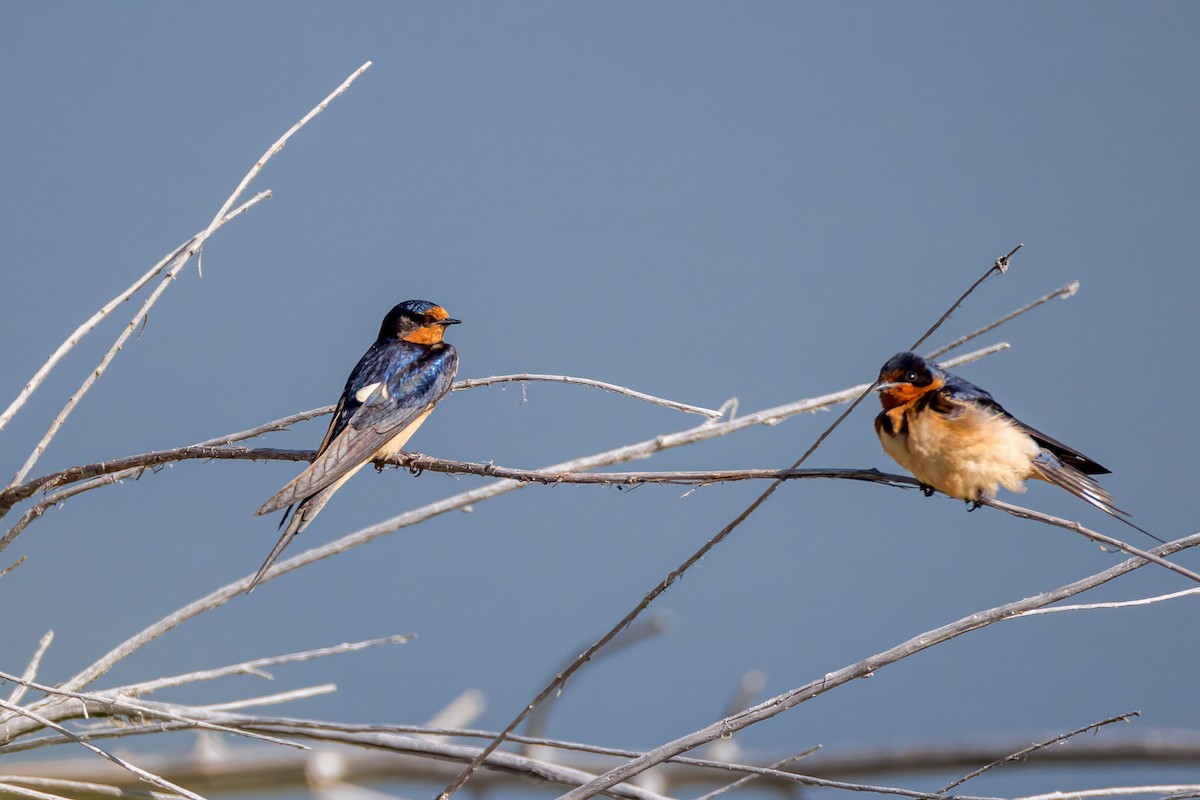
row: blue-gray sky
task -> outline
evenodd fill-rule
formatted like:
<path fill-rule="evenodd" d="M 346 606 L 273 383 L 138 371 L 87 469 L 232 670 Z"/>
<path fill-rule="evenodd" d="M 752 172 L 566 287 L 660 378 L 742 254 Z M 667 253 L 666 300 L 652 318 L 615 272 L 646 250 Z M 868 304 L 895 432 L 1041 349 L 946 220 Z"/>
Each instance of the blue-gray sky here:
<path fill-rule="evenodd" d="M 1076 278 L 1082 288 L 994 334 L 1014 348 L 961 370 L 1020 416 L 1113 469 L 1103 482 L 1142 525 L 1166 537 L 1195 532 L 1194 416 L 1198 219 L 1197 6 L 1183 3 L 301 4 L 11 3 L 0 8 L 3 126 L 0 238 L 6 290 L 4 404 L 78 322 L 209 220 L 265 147 L 365 60 L 375 65 L 271 162 L 254 186 L 275 196 L 217 234 L 205 250 L 203 279 L 190 267 L 74 415 L 35 471 L 193 442 L 333 401 L 389 306 L 406 298 L 434 299 L 465 323 L 452 331 L 466 377 L 529 371 L 589 376 L 703 406 L 737 397 L 744 412 L 869 381 L 887 357 L 907 347 L 995 257 L 1024 242 L 1009 274 L 988 282 L 934 339 L 941 343 Z M 700 489 L 532 488 L 382 539 L 282 579 L 159 640 L 113 674 L 122 681 L 383 634 L 418 632 L 412 645 L 281 671 L 276 687 L 335 680 L 343 691 L 290 713 L 353 720 L 420 722 L 469 686 L 489 695 L 481 727 L 502 727 L 567 655 L 593 640 L 747 503 L 761 487 L 734 485 Z M 761 668 L 773 695 L 950 620 L 1096 572 L 1115 560 L 1073 534 L 872 484 L 808 483 L 783 486 L 766 507 L 654 605 L 673 619 L 668 633 L 581 674 L 561 699 L 549 732 L 564 738 L 643 749 L 716 720 L 743 671 Z M 1138 609 L 1014 622 L 963 638 L 738 735 L 742 745 L 782 752 L 977 735 L 1054 733 L 1137 708 L 1140 727 L 1194 727 L 1195 600 Z M 58 681 L 157 617 L 255 569 L 275 539 L 274 523 L 251 512 L 299 469 L 292 463 L 190 463 L 85 496 L 45 515 L 5 554 L 31 559 L 0 583 L 6 606 L 2 670 L 18 671 L 46 628 L 58 634 L 41 674 Z M 534 467 L 684 428 L 695 420 L 581 387 L 534 386 L 458 393 L 446 400 L 410 444 L 431 455 Z M 477 484 L 477 479 L 364 472 L 338 494 L 293 552 Z M 635 469 L 789 465 L 833 418 L 819 413 L 636 464 Z M 4 475 L 11 474 L 133 309 L 80 346 L 0 438 Z M 810 465 L 894 468 L 878 447 L 864 406 L 814 455 Z M 1124 536 L 1137 536 L 1062 493 L 1040 485 L 1016 501 Z M 1111 772 L 981 780 L 977 793 L 1034 791 L 1114 782 Z M 1120 600 L 1185 587 L 1180 578 L 1148 568 L 1091 596 Z M 285 447 L 315 447 L 324 425 L 316 421 L 264 440 Z M 1195 771 L 1157 769 L 1118 778 L 1196 780 Z"/>

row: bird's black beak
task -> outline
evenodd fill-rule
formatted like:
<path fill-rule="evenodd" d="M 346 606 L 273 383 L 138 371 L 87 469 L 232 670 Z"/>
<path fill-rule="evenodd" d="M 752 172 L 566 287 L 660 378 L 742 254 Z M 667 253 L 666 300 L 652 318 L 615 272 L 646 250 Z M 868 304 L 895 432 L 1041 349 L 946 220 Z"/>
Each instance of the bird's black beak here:
<path fill-rule="evenodd" d="M 883 391 L 903 385 L 903 382 L 882 382 L 875 387 L 874 391 L 879 392 Z"/>
<path fill-rule="evenodd" d="M 446 326 L 457 324 L 461 324 L 461 320 L 450 318 L 445 318 L 447 319 L 437 320 L 434 324 Z"/>

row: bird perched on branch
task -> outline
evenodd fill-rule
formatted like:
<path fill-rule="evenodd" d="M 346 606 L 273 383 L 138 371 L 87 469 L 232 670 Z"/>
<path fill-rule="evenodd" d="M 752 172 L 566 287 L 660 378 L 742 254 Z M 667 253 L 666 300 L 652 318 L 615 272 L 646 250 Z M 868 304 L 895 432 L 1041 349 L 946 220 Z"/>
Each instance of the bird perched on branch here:
<path fill-rule="evenodd" d="M 293 538 L 307 527 L 342 484 L 369 462 L 397 454 L 435 406 L 450 390 L 459 362 L 455 348 L 443 340 L 445 328 L 461 321 L 451 318 L 444 308 L 428 301 L 408 300 L 393 307 L 384 318 L 377 338 L 352 371 L 334 411 L 332 421 L 313 462 L 256 511 L 259 516 L 288 507 L 280 523 L 283 533 L 247 590 L 251 592 Z"/>
<path fill-rule="evenodd" d="M 950 496 L 977 504 L 984 498 L 993 498 L 1000 486 L 1015 492 L 1024 492 L 1026 479 L 1037 479 L 1052 483 L 1156 539 L 1126 519 L 1128 515 L 1113 504 L 1113 497 L 1090 476 L 1111 472 L 1090 458 L 1014 418 L 988 392 L 909 351 L 891 357 L 881 369 L 878 389 L 883 410 L 875 419 L 874 427 L 885 452 L 920 481 L 929 495 L 934 488 Z"/>

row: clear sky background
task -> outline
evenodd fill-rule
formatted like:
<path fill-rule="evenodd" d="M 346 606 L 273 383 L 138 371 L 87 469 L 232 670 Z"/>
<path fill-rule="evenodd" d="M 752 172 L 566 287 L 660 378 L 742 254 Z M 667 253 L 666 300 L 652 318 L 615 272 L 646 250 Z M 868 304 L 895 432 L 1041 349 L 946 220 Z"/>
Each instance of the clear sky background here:
<path fill-rule="evenodd" d="M 450 330 L 465 378 L 527 371 L 588 376 L 711 408 L 734 396 L 746 412 L 870 381 L 886 358 L 905 348 L 999 255 L 1024 242 L 1008 275 L 989 281 L 933 340 L 940 344 L 1075 279 L 1082 288 L 981 341 L 1010 341 L 1012 349 L 960 370 L 1024 419 L 1113 469 L 1102 481 L 1141 524 L 1167 539 L 1200 530 L 1195 509 L 1198 193 L 1199 6 L 1182 3 L 786 3 L 429 3 L 6 4 L 0 7 L 0 266 L 4 281 L 2 400 L 5 405 L 70 330 L 167 252 L 203 227 L 265 148 L 365 60 L 375 66 L 272 161 L 254 186 L 274 196 L 219 232 L 205 249 L 202 279 L 189 267 L 71 419 L 34 473 L 206 439 L 333 401 L 391 305 L 408 297 L 437 301 L 465 323 Z M 563 661 L 609 628 L 669 571 L 737 514 L 762 486 L 702 488 L 535 487 L 397 533 L 273 582 L 155 642 L 112 674 L 115 683 L 392 633 L 419 633 L 413 644 L 278 670 L 273 690 L 335 680 L 340 694 L 282 709 L 293 716 L 419 724 L 467 687 L 489 697 L 479 727 L 503 727 Z M 581 672 L 558 702 L 550 735 L 628 748 L 648 748 L 719 719 L 741 675 L 759 668 L 772 696 L 956 618 L 1067 583 L 1118 562 L 1076 534 L 868 483 L 791 483 L 652 607 L 671 621 L 665 634 Z M 777 753 L 1005 735 L 1039 738 L 1137 708 L 1137 729 L 1197 727 L 1195 598 L 1152 607 L 1015 621 L 964 637 L 737 735 L 740 746 Z M 52 509 L 3 555 L 30 559 L 0 582 L 5 607 L 0 668 L 18 673 L 47 628 L 58 635 L 40 675 L 57 682 L 166 613 L 256 569 L 275 539 L 275 522 L 252 511 L 300 469 L 293 463 L 188 462 Z M 532 468 L 682 429 L 698 420 L 590 389 L 535 384 L 458 393 L 446 399 L 410 444 L 430 455 Z M 289 555 L 483 482 L 478 478 L 362 472 L 338 494 Z M 633 470 L 788 466 L 834 418 L 822 412 L 633 464 Z M 6 481 L 133 311 L 130 306 L 77 348 L 0 438 Z M 980 795 L 1199 778 L 1195 767 L 997 775 L 972 787 Z M 808 463 L 894 470 L 872 433 L 874 401 L 854 413 Z M 1099 512 L 1048 486 L 1011 500 L 1147 544 Z M 1128 599 L 1187 587 L 1180 577 L 1149 567 L 1085 599 Z M 317 420 L 262 440 L 267 446 L 315 448 L 326 424 Z M 249 680 L 172 698 L 246 696 L 263 688 Z"/>

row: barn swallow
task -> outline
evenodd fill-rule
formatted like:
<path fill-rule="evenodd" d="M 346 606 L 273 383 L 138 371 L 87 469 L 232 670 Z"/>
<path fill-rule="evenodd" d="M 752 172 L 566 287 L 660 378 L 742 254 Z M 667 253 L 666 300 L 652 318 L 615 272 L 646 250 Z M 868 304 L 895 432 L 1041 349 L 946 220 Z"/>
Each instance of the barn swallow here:
<path fill-rule="evenodd" d="M 1001 486 L 1013 492 L 1024 492 L 1026 479 L 1039 479 L 1060 487 L 1153 538 L 1157 539 L 1125 518 L 1129 515 L 1114 505 L 1112 496 L 1091 477 L 1111 472 L 1092 459 L 1014 418 L 985 390 L 910 352 L 903 352 L 886 361 L 880 372 L 878 389 L 883 410 L 875 419 L 875 429 L 885 452 L 917 478 L 929 494 L 933 489 L 977 505 L 982 499 L 994 497 Z"/>
<path fill-rule="evenodd" d="M 393 307 L 384 318 L 377 338 L 355 366 L 346 383 L 327 432 L 312 463 L 257 510 L 257 516 L 288 507 L 279 526 L 284 530 L 273 550 L 258 571 L 247 592 L 252 590 L 294 537 L 304 530 L 343 483 L 369 462 L 397 454 L 450 389 L 459 364 L 456 349 L 443 339 L 446 326 L 460 323 L 441 306 L 423 300 L 408 300 Z"/>

